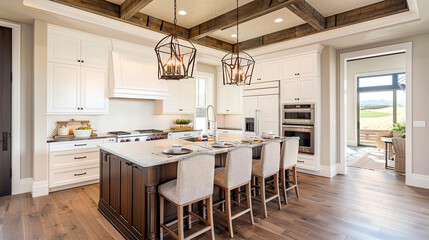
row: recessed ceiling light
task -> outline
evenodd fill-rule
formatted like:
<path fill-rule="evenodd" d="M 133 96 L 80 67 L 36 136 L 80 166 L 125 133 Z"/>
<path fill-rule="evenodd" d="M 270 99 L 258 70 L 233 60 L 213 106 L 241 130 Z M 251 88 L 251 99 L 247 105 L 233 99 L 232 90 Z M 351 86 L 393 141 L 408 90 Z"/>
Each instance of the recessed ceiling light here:
<path fill-rule="evenodd" d="M 188 13 L 186 11 L 182 10 L 181 9 L 178 13 L 180 14 L 178 15 L 185 15 Z"/>
<path fill-rule="evenodd" d="M 231 37 L 236 38 L 237 36 L 237 34 L 232 34 Z"/>
<path fill-rule="evenodd" d="M 279 23 L 283 21 L 283 19 L 282 18 L 278 18 L 274 20 L 276 23 Z"/>

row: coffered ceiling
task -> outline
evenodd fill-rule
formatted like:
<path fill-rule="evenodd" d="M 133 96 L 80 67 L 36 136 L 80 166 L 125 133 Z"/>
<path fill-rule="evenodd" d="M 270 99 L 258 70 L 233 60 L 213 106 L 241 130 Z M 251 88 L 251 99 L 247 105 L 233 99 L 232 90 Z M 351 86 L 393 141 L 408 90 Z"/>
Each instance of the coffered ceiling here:
<path fill-rule="evenodd" d="M 269 44 L 305 36 L 332 29 L 399 13 L 408 11 L 406 0 L 239 0 L 239 37 L 241 49 L 250 49 Z M 236 17 L 235 10 L 237 1 L 231 0 L 177 0 L 177 11 L 183 10 L 187 12 L 186 16 L 178 14 L 179 37 L 188 38 L 199 44 L 227 51 L 233 50 L 237 38 L 231 35 L 236 34 L 235 21 Z M 145 28 L 168 34 L 174 30 L 172 26 L 174 5 L 174 0 L 95 0 L 91 1 L 83 0 L 50 0 L 89 11 Z M 282 18 L 278 23 L 273 20 Z"/>

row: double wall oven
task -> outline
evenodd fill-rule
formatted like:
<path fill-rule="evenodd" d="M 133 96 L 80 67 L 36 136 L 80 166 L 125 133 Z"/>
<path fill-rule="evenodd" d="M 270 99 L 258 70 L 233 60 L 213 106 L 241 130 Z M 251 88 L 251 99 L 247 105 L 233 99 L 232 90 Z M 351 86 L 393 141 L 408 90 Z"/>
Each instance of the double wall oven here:
<path fill-rule="evenodd" d="M 303 153 L 314 154 L 314 121 L 315 117 L 314 104 L 283 104 L 281 109 L 282 113 L 282 135 L 285 137 L 300 137 L 299 148 L 299 152 Z"/>

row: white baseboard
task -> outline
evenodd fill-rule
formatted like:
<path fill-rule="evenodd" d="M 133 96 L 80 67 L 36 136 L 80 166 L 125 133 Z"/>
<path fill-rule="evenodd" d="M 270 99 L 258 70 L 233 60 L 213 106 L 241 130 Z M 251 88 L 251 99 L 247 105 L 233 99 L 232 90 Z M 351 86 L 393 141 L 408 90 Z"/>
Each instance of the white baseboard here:
<path fill-rule="evenodd" d="M 301 169 L 297 168 L 297 171 L 318 176 L 327 177 L 327 178 L 331 178 L 337 175 L 338 173 L 339 168 L 339 164 L 333 164 L 335 165 L 327 166 L 321 165 L 319 171 L 314 171 L 305 169 Z"/>
<path fill-rule="evenodd" d="M 31 178 L 27 178 L 23 179 L 20 179 L 12 183 L 12 195 L 20 194 L 24 193 L 31 192 L 32 188 L 33 179 Z"/>
<path fill-rule="evenodd" d="M 406 185 L 422 188 L 429 189 L 429 175 L 425 175 L 412 173 L 413 174 L 410 174 L 406 175 Z"/>
<path fill-rule="evenodd" d="M 32 195 L 33 199 L 35 197 L 44 196 L 49 194 L 49 187 L 47 179 L 46 181 L 33 182 L 32 187 Z"/>

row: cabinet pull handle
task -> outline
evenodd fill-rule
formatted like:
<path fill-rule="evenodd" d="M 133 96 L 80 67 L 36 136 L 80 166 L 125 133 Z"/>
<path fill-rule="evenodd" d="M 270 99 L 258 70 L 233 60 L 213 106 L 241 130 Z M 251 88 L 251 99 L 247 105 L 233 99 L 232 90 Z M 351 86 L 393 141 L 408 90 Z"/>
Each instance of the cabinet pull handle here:
<path fill-rule="evenodd" d="M 81 62 L 81 60 L 76 60 L 79 62 Z"/>
<path fill-rule="evenodd" d="M 81 60 L 82 63 L 84 63 L 84 60 Z"/>
<path fill-rule="evenodd" d="M 228 112 L 231 110 L 226 110 Z"/>
<path fill-rule="evenodd" d="M 88 174 L 86 173 L 88 172 L 83 172 L 85 173 L 74 174 L 74 176 L 80 176 Z"/>
<path fill-rule="evenodd" d="M 128 162 L 127 163 L 126 161 L 126 165 L 129 166 L 132 164 Z"/>
<path fill-rule="evenodd" d="M 74 157 L 74 159 L 83 159 L 87 158 L 87 156 L 84 156 L 80 157 Z"/>
<path fill-rule="evenodd" d="M 303 163 L 305 162 L 301 160 L 299 160 L 296 162 Z"/>
<path fill-rule="evenodd" d="M 73 145 L 77 147 L 78 146 L 86 146 L 88 144 L 77 144 Z"/>
<path fill-rule="evenodd" d="M 192 134 L 184 134 L 184 136 L 190 136 Z"/>

